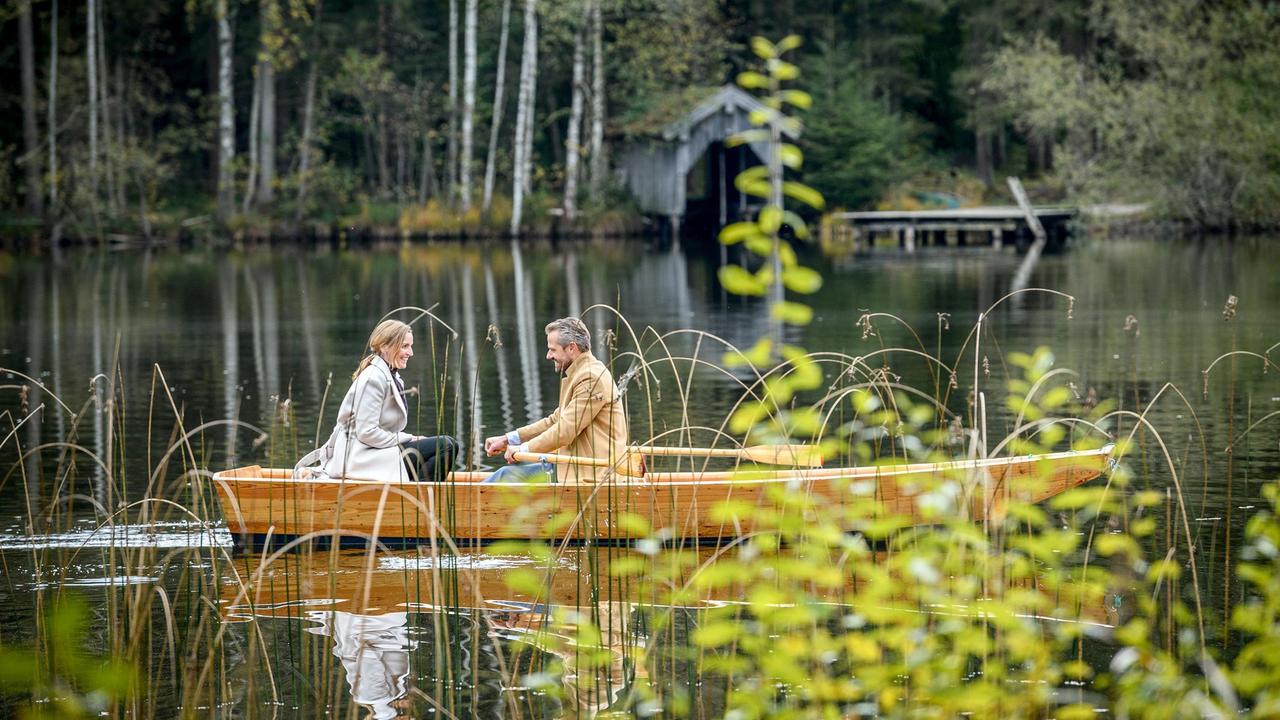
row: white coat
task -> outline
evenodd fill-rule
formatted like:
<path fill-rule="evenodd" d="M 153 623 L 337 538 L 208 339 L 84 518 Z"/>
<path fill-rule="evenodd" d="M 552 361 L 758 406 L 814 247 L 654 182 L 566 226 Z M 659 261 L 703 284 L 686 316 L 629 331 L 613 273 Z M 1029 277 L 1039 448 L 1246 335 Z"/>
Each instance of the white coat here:
<path fill-rule="evenodd" d="M 368 366 L 357 376 L 341 403 L 335 428 L 325 445 L 300 460 L 298 468 L 320 461 L 319 469 L 332 478 L 343 478 L 405 481 L 409 479 L 403 462 L 401 445 L 414 439 L 413 435 L 404 431 L 408 418 L 406 409 L 398 392 L 389 366 L 381 357 L 375 356 Z"/>

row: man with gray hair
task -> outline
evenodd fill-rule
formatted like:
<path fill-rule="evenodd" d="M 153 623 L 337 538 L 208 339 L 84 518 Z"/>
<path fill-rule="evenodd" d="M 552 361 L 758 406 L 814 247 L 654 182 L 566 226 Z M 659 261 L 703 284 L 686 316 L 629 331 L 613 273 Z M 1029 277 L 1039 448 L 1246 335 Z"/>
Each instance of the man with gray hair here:
<path fill-rule="evenodd" d="M 627 422 L 620 397 L 608 368 L 591 354 L 591 334 L 576 316 L 554 320 L 546 326 L 547 358 L 561 377 L 559 405 L 550 416 L 502 435 L 486 438 L 485 449 L 490 456 L 503 453 L 510 464 L 493 473 L 485 482 L 555 482 L 560 473 L 570 480 L 594 480 L 600 477 L 601 468 L 575 464 L 558 467 L 548 462 L 515 463 L 513 454 L 519 452 L 543 455 L 558 454 L 607 460 L 611 466 L 623 460 L 628 440 Z"/>

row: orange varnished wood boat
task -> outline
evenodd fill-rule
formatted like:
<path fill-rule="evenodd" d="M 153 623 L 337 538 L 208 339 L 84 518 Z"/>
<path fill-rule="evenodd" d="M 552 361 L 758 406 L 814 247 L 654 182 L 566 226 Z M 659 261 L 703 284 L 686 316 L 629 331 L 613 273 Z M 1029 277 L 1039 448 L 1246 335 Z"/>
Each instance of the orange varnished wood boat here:
<path fill-rule="evenodd" d="M 929 464 L 736 472 L 654 472 L 639 478 L 616 477 L 608 482 L 569 482 L 546 485 L 481 483 L 487 473 L 454 472 L 445 483 L 405 483 L 370 480 L 293 477 L 292 470 L 247 466 L 214 474 L 214 482 L 228 527 L 239 542 L 262 543 L 298 538 L 344 539 L 361 542 L 430 541 L 447 543 L 536 538 L 627 542 L 658 533 L 661 537 L 703 542 L 741 536 L 756 529 L 754 508 L 770 502 L 770 493 L 784 487 L 801 490 L 825 506 L 853 510 L 876 503 L 880 514 L 902 516 L 911 524 L 932 524 L 944 517 L 966 512 L 975 522 L 999 515 L 1008 500 L 1039 502 L 1100 476 L 1111 463 L 1111 446 L 1095 450 Z M 848 530 L 858 530 L 858 519 L 852 518 Z"/>

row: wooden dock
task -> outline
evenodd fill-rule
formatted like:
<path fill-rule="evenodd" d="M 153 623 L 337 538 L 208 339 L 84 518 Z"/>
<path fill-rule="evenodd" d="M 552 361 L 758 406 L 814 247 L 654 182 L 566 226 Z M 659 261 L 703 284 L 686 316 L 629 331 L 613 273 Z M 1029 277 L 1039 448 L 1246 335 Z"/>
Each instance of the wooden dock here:
<path fill-rule="evenodd" d="M 912 253 L 917 247 L 946 246 L 1000 248 L 1014 245 L 1021 253 L 1030 247 L 1035 239 L 1023 209 L 1017 206 L 987 206 L 936 210 L 840 212 L 831 214 L 823 228 L 823 248 L 840 253 L 875 247 L 887 236 L 893 239 L 900 248 Z M 1071 221 L 1079 214 L 1075 207 L 1040 207 L 1034 209 L 1035 216 L 1043 227 L 1047 237 L 1047 248 L 1053 249 L 1062 245 L 1068 236 Z"/>

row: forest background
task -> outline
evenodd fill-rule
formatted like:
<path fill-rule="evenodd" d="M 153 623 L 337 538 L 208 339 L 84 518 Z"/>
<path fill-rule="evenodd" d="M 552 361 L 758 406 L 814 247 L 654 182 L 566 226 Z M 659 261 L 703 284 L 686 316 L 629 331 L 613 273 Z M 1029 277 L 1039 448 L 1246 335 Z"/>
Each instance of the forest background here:
<path fill-rule="evenodd" d="M 191 0 L 155 3 L 138 0 L 6 0 L 0 17 L 0 233 L 36 237 L 293 232 L 356 225 L 442 233 L 519 232 L 554 219 L 588 229 L 627 228 L 636 214 L 609 168 L 612 154 L 688 110 L 688 100 L 732 80 L 751 63 L 750 37 L 798 34 L 805 40 L 795 59 L 814 102 L 803 132 L 804 179 L 837 208 L 907 207 L 998 200 L 1004 173 L 1030 178 L 1036 201 L 1149 203 L 1152 215 L 1199 229 L 1246 230 L 1280 225 L 1280 14 L 1280 3 L 1245 0 L 785 0 L 384 0 Z"/>

